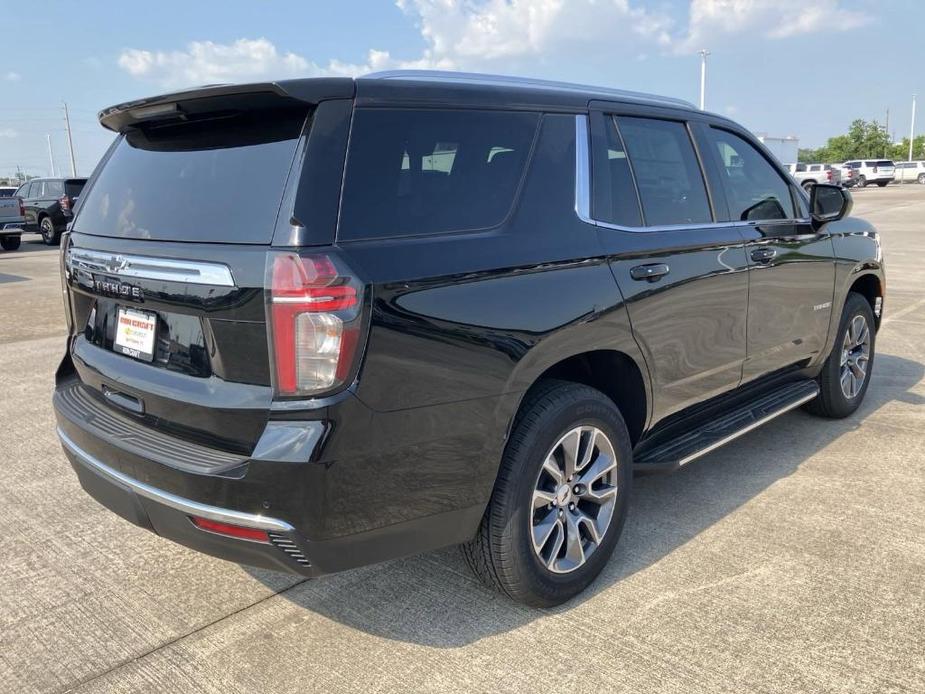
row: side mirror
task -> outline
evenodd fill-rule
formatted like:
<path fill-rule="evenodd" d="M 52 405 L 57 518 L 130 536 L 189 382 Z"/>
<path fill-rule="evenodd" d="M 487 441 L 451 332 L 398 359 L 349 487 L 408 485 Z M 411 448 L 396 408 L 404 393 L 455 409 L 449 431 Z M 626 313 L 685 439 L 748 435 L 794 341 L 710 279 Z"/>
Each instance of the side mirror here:
<path fill-rule="evenodd" d="M 848 215 L 853 207 L 853 199 L 848 191 L 838 186 L 827 184 L 815 184 L 810 191 L 810 205 L 812 221 L 817 228 L 826 223 L 839 220 Z"/>

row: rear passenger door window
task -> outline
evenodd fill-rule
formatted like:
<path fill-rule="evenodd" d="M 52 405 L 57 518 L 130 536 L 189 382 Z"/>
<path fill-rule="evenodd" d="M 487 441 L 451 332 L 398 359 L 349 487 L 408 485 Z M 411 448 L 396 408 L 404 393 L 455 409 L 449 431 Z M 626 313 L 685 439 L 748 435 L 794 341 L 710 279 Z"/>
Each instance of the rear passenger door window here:
<path fill-rule="evenodd" d="M 643 224 L 639 204 L 639 200 L 632 172 L 624 143 L 613 119 L 607 118 L 604 124 L 606 155 L 602 152 L 596 152 L 594 178 L 599 179 L 602 190 L 595 203 L 594 216 L 600 221 L 627 227 L 639 227 Z"/>
<path fill-rule="evenodd" d="M 780 173 L 754 146 L 738 135 L 726 130 L 711 127 L 704 130 L 708 141 L 706 148 L 714 159 L 720 178 L 721 188 L 725 193 L 730 215 L 732 221 L 758 221 L 794 219 L 795 213 L 791 187 Z"/>
<path fill-rule="evenodd" d="M 713 220 L 705 185 L 698 160 L 685 124 L 675 121 L 621 116 L 614 119 L 629 158 L 643 212 L 643 221 L 646 226 L 689 225 L 709 223 Z"/>
<path fill-rule="evenodd" d="M 359 109 L 355 112 L 346 170 L 338 239 L 343 240 L 364 239 L 427 234 L 490 228 L 501 224 L 511 211 L 536 133 L 539 115 L 535 113 L 462 110 Z"/>

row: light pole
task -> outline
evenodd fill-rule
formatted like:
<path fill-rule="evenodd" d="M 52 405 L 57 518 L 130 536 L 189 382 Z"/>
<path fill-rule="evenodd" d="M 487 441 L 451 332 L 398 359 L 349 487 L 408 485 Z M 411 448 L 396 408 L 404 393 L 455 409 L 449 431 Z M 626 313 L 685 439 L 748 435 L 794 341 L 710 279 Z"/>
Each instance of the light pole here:
<path fill-rule="evenodd" d="M 50 134 L 46 134 L 50 168 L 50 176 L 55 178 L 55 166 L 53 153 Z"/>
<path fill-rule="evenodd" d="M 698 52 L 701 57 L 701 69 L 700 92 L 700 110 L 704 110 L 705 106 L 705 94 L 706 72 L 706 57 L 711 54 L 707 49 L 702 49 Z"/>
<path fill-rule="evenodd" d="M 915 127 L 916 103 L 916 95 L 914 93 L 912 99 L 912 109 L 910 131 L 910 138 L 908 156 L 908 161 L 912 161 L 913 155 L 913 147 Z"/>
<path fill-rule="evenodd" d="M 67 140 L 69 149 L 71 169 L 72 176 L 76 177 L 77 171 L 75 155 L 69 118 L 67 103 L 63 101 Z"/>

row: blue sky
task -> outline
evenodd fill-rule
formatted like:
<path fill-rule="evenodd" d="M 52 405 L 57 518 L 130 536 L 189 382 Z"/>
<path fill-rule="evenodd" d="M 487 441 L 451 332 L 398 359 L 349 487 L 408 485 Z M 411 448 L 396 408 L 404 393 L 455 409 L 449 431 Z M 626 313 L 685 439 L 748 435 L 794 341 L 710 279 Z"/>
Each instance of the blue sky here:
<path fill-rule="evenodd" d="M 112 138 L 96 124 L 95 114 L 107 105 L 195 84 L 334 74 L 361 74 L 372 69 L 427 67 L 528 75 L 626 88 L 697 100 L 699 91 L 699 47 L 710 49 L 706 108 L 729 115 L 753 130 L 800 137 L 802 146 L 819 146 L 830 135 L 842 133 L 853 118 L 883 119 L 890 108 L 890 128 L 899 139 L 909 133 L 911 93 L 922 94 L 918 133 L 925 132 L 925 71 L 921 67 L 925 45 L 925 0 L 884 0 L 878 3 L 849 0 L 400 0 L 249 0 L 159 0 L 153 3 L 122 3 L 109 0 L 31 0 L 27 3 L 0 0 L 4 26 L 0 67 L 0 176 L 10 175 L 18 163 L 30 174 L 47 175 L 49 167 L 45 135 L 50 133 L 57 166 L 68 171 L 61 102 L 69 102 L 79 173 L 88 174 Z"/>

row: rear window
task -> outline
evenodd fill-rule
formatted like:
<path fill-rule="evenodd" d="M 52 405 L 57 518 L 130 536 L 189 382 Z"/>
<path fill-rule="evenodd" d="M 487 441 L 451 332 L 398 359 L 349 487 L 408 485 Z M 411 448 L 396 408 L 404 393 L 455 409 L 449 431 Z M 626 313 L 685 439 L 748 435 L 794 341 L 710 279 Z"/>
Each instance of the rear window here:
<path fill-rule="evenodd" d="M 0 198 L 12 197 L 15 190 L 14 188 L 0 188 Z"/>
<path fill-rule="evenodd" d="M 349 240 L 440 233 L 493 227 L 503 222 L 510 212 L 535 135 L 539 114 L 516 112 L 419 110 L 401 109 L 360 109 L 355 112 L 346 171 L 338 239 Z"/>
<path fill-rule="evenodd" d="M 71 198 L 75 198 L 79 196 L 86 182 L 86 179 L 71 179 L 64 182 L 65 193 Z"/>
<path fill-rule="evenodd" d="M 189 122 L 157 125 L 131 131 L 122 137 L 83 201 L 75 225 L 75 230 L 96 235 L 159 240 L 240 243 L 270 243 L 283 191 L 306 113 L 286 109 L 245 112 Z"/>

